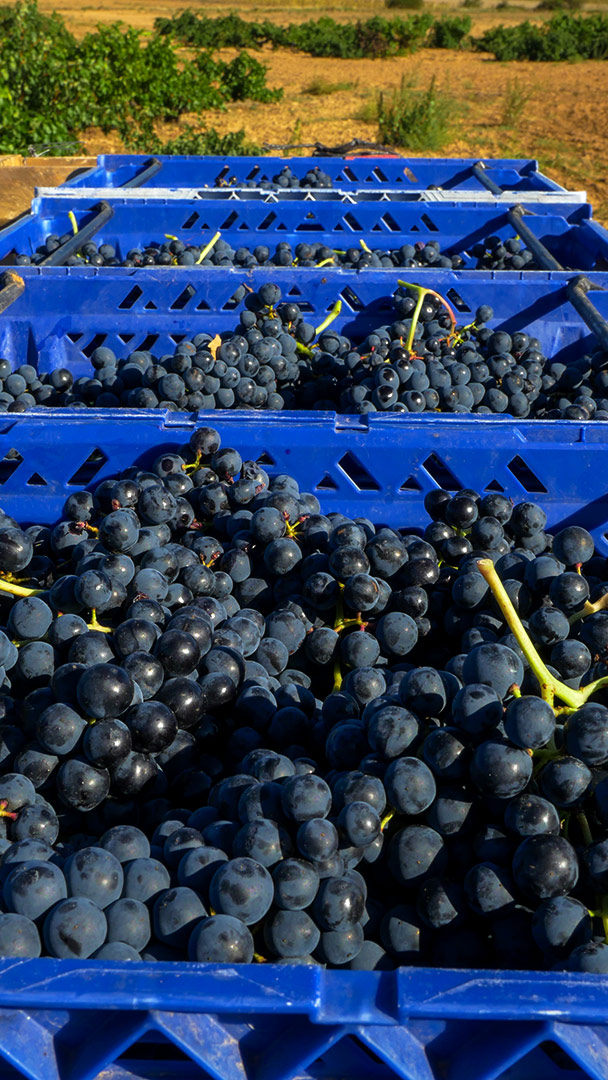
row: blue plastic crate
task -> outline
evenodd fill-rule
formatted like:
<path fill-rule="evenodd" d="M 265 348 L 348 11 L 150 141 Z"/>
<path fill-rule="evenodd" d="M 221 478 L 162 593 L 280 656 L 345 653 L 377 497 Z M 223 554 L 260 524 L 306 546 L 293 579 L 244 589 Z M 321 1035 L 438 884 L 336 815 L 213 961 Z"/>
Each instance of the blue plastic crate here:
<path fill-rule="evenodd" d="M 9 961 L 0 961 L 0 1051 L 6 1062 L 0 1073 L 4 1080 L 189 1080 L 532 1080 L 604 1080 L 608 1074 L 606 980 L 596 976 L 405 969 L 395 972 L 367 973 L 330 971 L 309 967 L 252 966 L 246 969 L 187 964 L 127 964 L 41 960 Z"/>
<path fill-rule="evenodd" d="M 148 201 L 113 198 L 109 202 L 114 214 L 95 234 L 96 243 L 111 243 L 122 260 L 131 248 L 164 242 L 166 235 L 177 236 L 186 243 L 203 244 L 217 231 L 235 247 L 265 244 L 273 251 L 279 241 L 287 241 L 294 247 L 301 241 L 319 241 L 339 249 L 358 247 L 361 240 L 370 248 L 388 249 L 419 241 L 438 240 L 444 253 L 466 252 L 492 234 L 505 239 L 516 233 L 507 216 L 510 207 L 494 203 L 444 204 L 364 202 L 355 206 L 336 202 L 306 203 L 218 202 L 203 200 L 197 202 L 169 200 Z M 561 204 L 545 209 L 540 205 L 524 217 L 525 223 L 564 267 L 586 271 L 608 268 L 608 232 L 591 219 L 590 204 Z M 64 198 L 40 197 L 33 200 L 31 211 L 0 232 L 0 262 L 11 262 L 16 254 L 33 254 L 50 233 L 62 235 L 73 230 L 67 213 L 73 212 L 79 228 L 94 219 L 100 203 L 76 201 L 72 206 Z M 475 258 L 468 257 L 467 264 L 474 268 Z"/>
<path fill-rule="evenodd" d="M 500 976 L 490 972 L 408 971 L 365 975 L 300 968 L 214 969 L 210 966 L 171 965 L 101 965 L 47 961 L 2 962 L 3 1001 L 19 1000 L 27 1013 L 14 1013 L 12 1026 L 5 1024 L 0 1050 L 11 1060 L 18 1056 L 23 1075 L 40 1080 L 78 1080 L 168 1077 L 186 1080 L 232 1080 L 238 1076 L 261 1080 L 333 1080 L 344 1076 L 352 1080 L 431 1080 L 448 1077 L 452 1080 L 577 1080 L 581 1077 L 605 1080 L 603 980 L 573 976 Z"/>
<path fill-rule="evenodd" d="M 355 190 L 369 187 L 382 188 L 424 189 L 433 186 L 445 189 L 487 190 L 473 170 L 480 163 L 478 158 L 460 159 L 385 157 L 322 158 L 294 157 L 158 156 L 162 167 L 146 180 L 145 187 L 196 187 L 235 186 L 246 181 L 269 181 L 288 164 L 297 177 L 302 177 L 311 168 L 318 167 L 331 176 L 334 185 L 344 190 Z M 151 158 L 139 155 L 100 155 L 96 166 L 75 176 L 63 185 L 76 188 L 89 187 L 119 187 L 137 182 L 138 174 L 146 173 Z M 504 190 L 564 191 L 563 187 L 541 173 L 535 159 L 486 159 L 482 164 L 488 179 Z"/>
<path fill-rule="evenodd" d="M 309 1080 L 605 1080 L 608 1073 L 608 1012 L 605 978 L 570 974 L 420 969 L 367 973 L 271 965 L 238 967 L 186 964 L 119 964 L 47 960 L 0 960 L 0 1077 L 4 1080 Z M 600 551 L 607 552 L 608 504 L 604 481 L 608 428 L 598 424 L 522 423 L 516 427 L 493 420 L 420 423 L 373 416 L 336 425 L 331 418 L 294 417 L 287 436 L 283 418 L 226 414 L 216 421 L 224 441 L 261 460 L 271 472 L 290 470 L 306 488 L 317 492 L 324 510 L 338 509 L 395 525 L 423 525 L 422 496 L 438 484 L 505 491 L 517 498 L 538 498 L 548 510 L 550 528 L 576 522 L 591 528 Z M 96 483 L 136 460 L 145 466 L 162 450 L 179 447 L 195 424 L 185 417 L 124 414 L 108 423 L 107 414 L 71 413 L 66 416 L 3 416 L 0 430 L 0 505 L 24 523 L 55 521 L 67 492 Z"/>
<path fill-rule="evenodd" d="M 296 300 L 309 320 L 318 326 L 339 298 L 343 306 L 333 325 L 359 340 L 379 325 L 395 320 L 392 295 L 400 278 L 432 287 L 450 302 L 461 325 L 471 322 L 479 304 L 490 304 L 495 311 L 491 325 L 511 331 L 525 329 L 538 337 L 547 355 L 567 360 L 595 346 L 595 339 L 567 299 L 567 283 L 573 276 L 555 271 L 524 274 L 520 272 L 438 271 L 330 271 L 305 269 L 238 271 L 219 268 L 150 268 L 138 270 L 108 270 L 85 267 L 77 271 L 61 268 L 33 268 L 24 276 L 25 290 L 0 316 L 0 354 L 14 364 L 32 363 L 44 372 L 67 364 L 76 376 L 90 373 L 89 357 L 97 346 L 105 344 L 122 357 L 139 348 L 153 350 L 156 355 L 173 352 L 178 342 L 199 332 L 221 332 L 235 329 L 243 303 L 233 298 L 241 283 L 255 289 L 265 282 L 280 281 L 283 297 Z M 599 290 L 593 293 L 593 302 L 604 317 L 608 315 L 608 273 L 590 275 Z"/>
<path fill-rule="evenodd" d="M 316 493 L 325 511 L 339 510 L 352 516 L 364 515 L 379 523 L 418 528 L 426 522 L 422 498 L 438 486 L 454 491 L 468 486 L 479 491 L 502 490 L 515 499 L 538 499 L 548 513 L 550 529 L 578 520 L 593 533 L 598 549 L 608 555 L 608 495 L 605 482 L 608 424 L 529 420 L 514 424 L 499 418 L 424 415 L 410 419 L 401 415 L 338 416 L 320 413 L 255 413 L 230 411 L 193 415 L 137 411 L 45 410 L 36 413 L 0 415 L 0 504 L 22 522 L 53 522 L 60 516 L 67 494 L 115 475 L 136 461 L 147 467 L 161 451 L 174 450 L 186 441 L 197 422 L 209 424 L 221 431 L 223 444 L 237 447 L 245 458 L 259 460 L 270 473 L 293 473 L 303 489 Z"/>

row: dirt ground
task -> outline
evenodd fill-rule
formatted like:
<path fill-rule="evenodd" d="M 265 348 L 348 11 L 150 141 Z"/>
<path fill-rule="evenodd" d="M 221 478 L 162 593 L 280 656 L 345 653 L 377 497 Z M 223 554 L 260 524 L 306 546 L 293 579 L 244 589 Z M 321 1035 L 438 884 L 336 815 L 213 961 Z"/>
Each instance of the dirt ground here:
<path fill-rule="evenodd" d="M 592 62 L 544 64 L 523 62 L 499 63 L 485 54 L 425 49 L 406 57 L 377 60 L 316 59 L 302 54 L 266 48 L 255 54 L 268 66 L 268 85 L 284 89 L 282 101 L 272 104 L 232 102 L 226 109 L 209 111 L 202 117 L 184 117 L 186 122 L 215 127 L 221 133 L 243 128 L 248 138 L 260 144 L 308 143 L 318 140 L 330 146 L 356 137 L 372 140 L 379 138 L 373 110 L 379 90 L 388 95 L 404 81 L 413 93 L 427 88 L 432 77 L 453 103 L 453 119 L 447 144 L 438 152 L 442 156 L 538 157 L 542 169 L 569 188 L 587 190 L 598 218 L 608 224 L 608 62 Z M 387 11 L 382 0 L 343 0 L 340 6 L 324 5 L 318 0 L 241 0 L 232 7 L 213 1 L 191 7 L 212 17 L 234 10 L 251 19 L 271 18 L 280 23 L 316 18 L 323 14 L 346 21 L 378 14 L 400 14 Z M 59 10 L 71 30 L 80 35 L 99 23 L 120 20 L 144 30 L 151 30 L 156 16 L 174 14 L 186 6 L 182 0 L 128 0 L 106 0 L 103 6 L 78 4 L 77 0 L 39 0 L 42 10 Z M 469 11 L 448 0 L 424 7 L 435 14 L 471 14 L 474 35 L 492 26 L 548 17 L 536 11 L 534 1 L 499 9 L 493 4 Z M 88 154 L 122 149 L 116 137 L 87 131 L 83 139 Z M 178 133 L 175 125 L 161 132 L 169 136 Z M 236 53 L 222 49 L 221 58 L 228 59 Z"/>

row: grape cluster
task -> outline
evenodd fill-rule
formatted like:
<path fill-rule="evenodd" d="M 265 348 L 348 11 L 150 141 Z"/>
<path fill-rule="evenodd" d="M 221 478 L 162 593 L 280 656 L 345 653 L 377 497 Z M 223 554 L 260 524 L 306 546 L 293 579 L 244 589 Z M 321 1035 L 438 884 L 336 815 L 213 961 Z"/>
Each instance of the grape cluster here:
<path fill-rule="evenodd" d="M 315 410 L 354 414 L 373 412 L 440 412 L 583 421 L 608 419 L 608 355 L 599 349 L 567 364 L 544 356 L 539 340 L 522 330 L 510 334 L 487 326 L 494 313 L 488 305 L 478 307 L 473 323 L 460 329 L 439 294 L 425 292 L 420 305 L 417 289 L 400 286 L 393 297 L 395 321 L 378 327 L 358 343 L 331 328 L 331 315 L 320 328 L 307 321 L 298 303 L 282 300 L 279 286 L 269 282 L 253 293 L 240 286 L 233 299 L 245 302 L 236 330 L 217 337 L 202 332 L 178 344 L 174 355 L 157 356 L 141 349 L 120 360 L 106 345 L 96 348 L 90 357 L 94 376 L 75 379 L 67 368 L 39 374 L 32 365 L 23 365 L 14 373 L 8 360 L 0 360 L 0 412 L 23 412 L 36 407 L 121 408 L 199 411 L 216 409 Z"/>
<path fill-rule="evenodd" d="M 315 267 L 353 269 L 435 268 L 459 270 L 471 265 L 478 269 L 502 270 L 537 269 L 531 252 L 521 246 L 520 241 L 514 238 L 503 242 L 497 237 L 490 237 L 482 244 L 475 245 L 470 252 L 442 254 L 439 241 L 418 241 L 388 249 L 354 245 L 342 250 L 318 241 L 302 241 L 293 246 L 286 241 L 278 241 L 273 252 L 269 246 L 260 243 L 253 249 L 243 245 L 234 248 L 227 240 L 218 239 L 210 250 L 204 243 L 196 244 L 185 243 L 177 237 L 169 238 L 164 242 L 130 249 L 124 258 L 118 258 L 115 246 L 109 243 L 86 242 L 78 253 L 67 257 L 66 266 L 82 266 L 84 262 L 94 266 L 117 267 L 174 266 L 231 267 L 246 269 L 258 267 Z M 72 233 L 59 236 L 51 233 L 33 255 L 19 254 L 14 257 L 14 265 L 37 265 L 71 238 Z"/>
<path fill-rule="evenodd" d="M 534 255 L 517 236 L 511 237 L 504 240 L 497 236 L 488 236 L 482 244 L 474 245 L 471 249 L 471 255 L 477 260 L 475 269 L 498 270 L 537 270 L 541 268 L 536 261 Z"/>
<path fill-rule="evenodd" d="M 236 187 L 267 190 L 300 189 L 333 189 L 333 179 L 317 165 L 307 170 L 303 177 L 298 178 L 289 165 L 285 165 L 282 169 L 269 180 L 253 178 L 239 181 L 236 177 L 222 178 L 216 181 L 215 187 Z"/>
<path fill-rule="evenodd" d="M 273 476 L 222 443 L 216 430 L 200 427 L 183 447 L 160 453 L 148 471 L 134 465 L 117 479 L 69 496 L 58 525 L 23 529 L 5 512 L 0 518 L 0 898 L 0 955 L 129 960 L 308 963 L 367 970 L 408 964 L 608 971 L 608 904 L 603 892 L 608 883 L 608 566 L 586 529 L 571 525 L 551 536 L 542 507 L 491 493 L 433 491 L 424 501 L 430 520 L 422 536 L 322 512 L 317 500 L 288 475 Z"/>

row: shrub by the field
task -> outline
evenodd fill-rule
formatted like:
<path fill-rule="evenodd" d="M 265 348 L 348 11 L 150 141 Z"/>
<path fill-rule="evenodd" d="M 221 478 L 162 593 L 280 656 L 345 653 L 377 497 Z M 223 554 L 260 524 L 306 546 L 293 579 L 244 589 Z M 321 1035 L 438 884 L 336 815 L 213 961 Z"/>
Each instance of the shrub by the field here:
<path fill-rule="evenodd" d="M 511 27 L 500 26 L 489 30 L 479 38 L 473 40 L 476 49 L 493 53 L 498 61 L 522 60 L 541 61 L 552 61 L 586 59 L 602 60 L 608 58 L 608 18 L 600 13 L 578 18 L 566 13 L 557 15 L 543 25 L 533 25 L 527 22 Z"/>
<path fill-rule="evenodd" d="M 428 44 L 443 48 L 458 47 L 462 39 L 470 31 L 470 26 L 464 28 L 461 18 L 434 20 L 429 13 L 387 19 L 377 16 L 356 23 L 342 24 L 326 16 L 303 23 L 280 27 L 266 20 L 262 23 L 243 20 L 237 14 L 213 19 L 198 15 L 189 9 L 171 18 L 158 18 L 154 25 L 160 35 L 171 35 L 184 44 L 201 48 L 237 47 L 258 48 L 265 44 L 291 49 L 317 56 L 342 58 L 383 57 L 409 52 Z M 386 0 L 386 6 L 413 9 L 423 6 L 416 0 Z"/>
<path fill-rule="evenodd" d="M 379 94 L 377 112 L 379 138 L 384 143 L 416 151 L 428 150 L 439 151 L 445 144 L 449 135 L 449 125 L 453 107 L 449 98 L 442 90 L 437 89 L 434 77 L 425 91 L 416 91 L 402 81 L 401 87 L 389 97 Z"/>
<path fill-rule="evenodd" d="M 143 42 L 140 32 L 116 24 L 99 27 L 79 42 L 67 29 L 60 16 L 40 13 L 34 0 L 26 0 L 3 10 L 0 16 L 0 152 L 21 152 L 33 143 L 56 143 L 72 140 L 88 127 L 99 127 L 105 132 L 117 130 L 126 148 L 151 152 L 163 149 L 153 128 L 156 121 L 174 121 L 185 113 L 204 113 L 206 109 L 222 107 L 226 101 L 249 99 L 264 101 L 276 100 L 283 92 L 266 87 L 264 66 L 245 52 L 228 63 L 215 61 L 209 54 L 200 54 L 190 61 L 182 62 L 169 39 L 156 35 Z"/>
<path fill-rule="evenodd" d="M 436 20 L 432 27 L 426 44 L 433 48 L 448 49 L 458 49 L 462 47 L 471 30 L 471 20 L 469 16 L 446 17 Z"/>

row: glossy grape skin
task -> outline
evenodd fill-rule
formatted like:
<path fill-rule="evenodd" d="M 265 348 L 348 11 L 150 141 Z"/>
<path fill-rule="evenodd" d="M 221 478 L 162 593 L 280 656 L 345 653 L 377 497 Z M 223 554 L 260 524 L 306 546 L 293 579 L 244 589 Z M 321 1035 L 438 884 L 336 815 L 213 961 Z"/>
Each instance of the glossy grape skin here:
<path fill-rule="evenodd" d="M 578 881 L 579 869 L 576 853 L 567 840 L 560 836 L 538 835 L 526 838 L 516 850 L 513 861 L 513 873 L 517 884 L 524 894 L 538 901 L 569 894 Z"/>
<path fill-rule="evenodd" d="M 532 920 L 532 932 L 535 940 L 546 956 L 553 961 L 564 958 L 577 948 L 588 943 L 591 939 L 593 931 L 592 919 L 586 907 L 578 900 L 569 896 L 560 896 L 543 901 L 535 911 Z"/>
<path fill-rule="evenodd" d="M 547 834 L 558 836 L 560 832 L 560 819 L 556 807 L 549 801 L 533 794 L 522 794 L 507 803 L 505 810 L 505 825 L 522 838 L 530 835 Z"/>
<path fill-rule="evenodd" d="M 107 922 L 107 942 L 121 942 L 127 944 L 139 952 L 149 943 L 151 935 L 151 926 L 150 915 L 147 907 L 139 901 L 124 897 L 115 901 L 104 910 Z"/>
<path fill-rule="evenodd" d="M 411 887 L 422 882 L 429 875 L 439 875 L 447 868 L 447 853 L 442 838 L 435 830 L 422 825 L 410 825 L 399 831 L 392 837 L 389 847 L 389 863 L 391 871 L 398 881 Z"/>
<path fill-rule="evenodd" d="M 540 774 L 540 784 L 544 795 L 558 808 L 573 809 L 581 805 L 592 783 L 592 774 L 590 769 L 581 761 L 573 757 L 564 757 L 547 763 Z"/>
<path fill-rule="evenodd" d="M 343 967 L 358 956 L 364 944 L 364 932 L 361 924 L 357 923 L 344 930 L 325 931 L 321 933 L 317 953 L 324 963 L 332 966 Z"/>
<path fill-rule="evenodd" d="M 289 910 L 297 910 L 307 908 L 314 900 L 319 887 L 319 877 L 313 865 L 306 861 L 292 858 L 283 860 L 274 868 L 272 873 L 274 884 L 274 901 L 277 906 Z"/>
<path fill-rule="evenodd" d="M 309 914 L 300 910 L 279 910 L 266 921 L 265 928 L 265 941 L 275 956 L 286 959 L 291 958 L 300 958 L 314 952 L 320 940 L 320 931 Z"/>
<path fill-rule="evenodd" d="M 590 766 L 603 765 L 608 759 L 608 710 L 602 705 L 590 702 L 570 715 L 566 723 L 566 744 L 569 752 Z"/>
<path fill-rule="evenodd" d="M 520 686 L 523 679 L 523 665 L 518 656 L 509 648 L 499 644 L 488 643 L 479 646 L 470 652 L 464 664 L 463 673 L 464 679 L 467 684 L 480 683 L 487 685 L 494 689 L 500 699 L 504 700 L 513 685 Z"/>
<path fill-rule="evenodd" d="M 251 859 L 241 857 L 229 861 L 221 866 L 216 872 L 210 883 L 210 901 L 216 912 L 240 918 L 246 925 L 251 925 L 259 921 L 270 908 L 273 893 L 272 880 L 266 868 Z"/>
<path fill-rule="evenodd" d="M 200 920 L 206 918 L 208 914 L 197 893 L 187 887 L 180 886 L 162 891 L 153 904 L 152 920 L 155 937 L 166 945 L 175 948 L 185 948 L 193 931 Z"/>
<path fill-rule="evenodd" d="M 104 942 L 107 931 L 107 923 L 104 914 L 92 901 L 85 897 L 61 900 L 49 913 L 45 919 L 43 928 L 45 944 L 51 955 L 61 959 L 85 959 L 93 954 Z"/>
<path fill-rule="evenodd" d="M 549 704 L 541 699 L 530 696 L 523 696 L 510 702 L 505 712 L 504 725 L 508 738 L 518 746 L 525 748 L 538 749 L 546 745 L 554 735 L 556 722 L 554 713 Z"/>
<path fill-rule="evenodd" d="M 27 862 L 14 866 L 4 883 L 4 900 L 7 910 L 35 922 L 45 915 L 55 904 L 68 897 L 65 879 L 59 868 L 48 862 Z"/>
<path fill-rule="evenodd" d="M 417 758 L 407 757 L 400 757 L 389 765 L 385 775 L 384 781 L 389 802 L 398 812 L 411 815 L 416 815 L 421 813 L 429 807 L 435 798 L 437 788 L 433 774 L 426 764 Z"/>
<path fill-rule="evenodd" d="M 509 798 L 520 794 L 526 787 L 532 774 L 532 760 L 526 752 L 505 742 L 496 740 L 482 743 L 475 752 L 471 765 L 471 778 L 483 795 L 500 798 Z"/>
<path fill-rule="evenodd" d="M 157 860 L 150 858 L 138 858 L 131 861 L 126 865 L 124 873 L 124 881 L 123 896 L 138 900 L 145 904 L 154 900 L 157 895 L 170 886 L 170 876 L 168 870 Z"/>
<path fill-rule="evenodd" d="M 38 930 L 34 922 L 25 916 L 9 912 L 0 914 L 0 958 L 13 958 L 34 959 L 40 957 L 42 948 Z"/>
<path fill-rule="evenodd" d="M 194 961 L 206 963 L 252 963 L 254 948 L 253 938 L 247 926 L 237 918 L 221 914 L 217 914 L 201 921 L 195 928 L 190 937 L 189 944 L 189 958 Z"/>
<path fill-rule="evenodd" d="M 493 688 L 479 683 L 472 683 L 459 690 L 454 699 L 453 706 L 453 717 L 455 725 L 472 735 L 479 735 L 490 734 L 497 728 L 503 717 L 503 710 L 500 698 Z"/>
<path fill-rule="evenodd" d="M 100 837 L 99 846 L 108 851 L 121 863 L 125 863 L 137 858 L 148 858 L 150 854 L 150 844 L 145 834 L 139 829 L 133 826 L 125 825 L 120 825 L 109 829 Z"/>
<path fill-rule="evenodd" d="M 602 942 L 592 941 L 575 948 L 568 958 L 566 965 L 567 971 L 605 975 L 608 971 L 608 946 Z"/>
<path fill-rule="evenodd" d="M 336 930 L 345 930 L 359 922 L 364 911 L 364 896 L 358 884 L 344 876 L 327 878 L 322 881 L 313 906 L 313 910 L 317 924 L 321 929 L 329 931 Z"/>
<path fill-rule="evenodd" d="M 469 906 L 476 914 L 489 917 L 503 916 L 511 911 L 515 905 L 515 889 L 509 873 L 504 868 L 488 863 L 481 863 L 471 868 L 464 880 L 464 888 Z"/>

